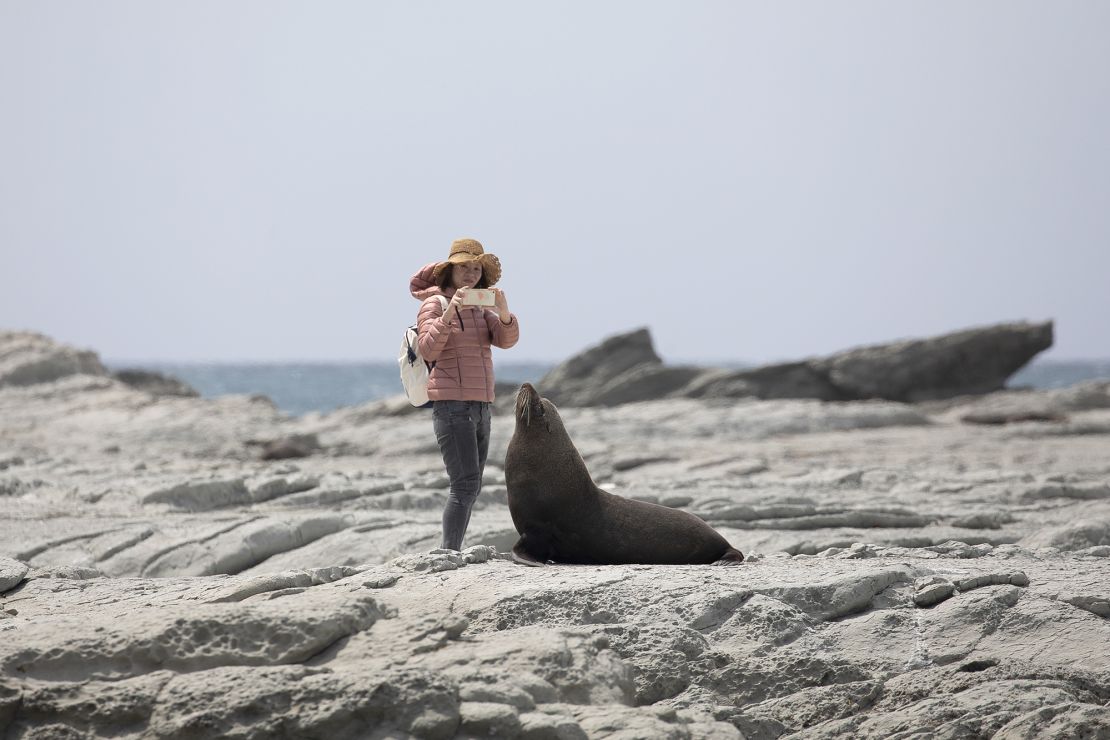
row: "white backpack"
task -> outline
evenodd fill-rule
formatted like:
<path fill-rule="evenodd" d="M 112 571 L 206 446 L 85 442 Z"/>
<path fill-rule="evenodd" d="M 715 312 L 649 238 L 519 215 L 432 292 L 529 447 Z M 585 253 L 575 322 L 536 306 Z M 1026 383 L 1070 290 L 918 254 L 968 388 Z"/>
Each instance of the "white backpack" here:
<path fill-rule="evenodd" d="M 430 366 L 420 354 L 418 343 L 418 325 L 414 324 L 406 330 L 402 341 L 398 358 L 401 379 L 407 398 L 413 406 L 420 407 L 425 406 L 430 403 L 427 393 L 429 378 Z M 445 313 L 449 302 L 444 296 L 437 295 Z"/>

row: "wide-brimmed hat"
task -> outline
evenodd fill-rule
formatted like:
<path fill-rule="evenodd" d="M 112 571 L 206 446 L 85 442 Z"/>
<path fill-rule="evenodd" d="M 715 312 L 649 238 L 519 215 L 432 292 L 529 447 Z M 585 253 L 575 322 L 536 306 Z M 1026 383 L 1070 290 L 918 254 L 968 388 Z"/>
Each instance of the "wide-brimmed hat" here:
<path fill-rule="evenodd" d="M 501 275 L 501 266 L 498 258 L 493 254 L 484 252 L 482 245 L 475 239 L 456 239 L 452 244 L 448 259 L 437 264 L 433 271 L 433 281 L 438 283 L 444 270 L 450 264 L 460 264 L 477 261 L 481 264 L 483 271 L 483 276 L 487 285 L 491 286 L 497 282 Z"/>

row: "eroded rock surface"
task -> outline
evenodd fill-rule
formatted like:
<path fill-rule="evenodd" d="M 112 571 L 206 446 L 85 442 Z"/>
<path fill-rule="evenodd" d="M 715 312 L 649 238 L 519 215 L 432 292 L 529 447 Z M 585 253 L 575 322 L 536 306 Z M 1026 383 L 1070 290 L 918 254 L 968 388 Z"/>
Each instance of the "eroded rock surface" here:
<path fill-rule="evenodd" d="M 90 350 L 81 350 L 57 343 L 44 335 L 32 332 L 0 331 L 0 386 L 21 386 L 53 381 L 73 374 L 104 375 L 108 372 L 101 363 L 96 353 Z"/>
<path fill-rule="evenodd" d="M 366 406 L 291 420 L 260 399 L 157 397 L 105 376 L 76 375 L 0 392 L 0 737 L 483 737 L 558 738 L 631 737 L 1103 737 L 1110 728 L 1110 411 L 1101 385 L 1054 392 L 1013 392 L 933 404 L 677 398 L 561 411 L 566 424 L 597 483 L 615 493 L 688 510 L 708 520 L 749 557 L 741 566 L 516 566 L 503 556 L 517 538 L 507 508 L 503 464 L 511 420 L 496 417 L 484 486 L 462 553 L 436 550 L 447 483 L 427 413 L 388 416 Z M 981 426 L 959 420 L 969 409 L 1010 403 L 1064 410 L 1068 420 Z M 309 436 L 317 442 L 311 456 L 289 460 L 259 460 L 257 441 Z"/>
<path fill-rule="evenodd" d="M 761 557 L 743 567 L 655 566 L 516 566 L 487 547 L 460 553 L 414 553 L 384 564 L 356 568 L 193 579 L 102 578 L 86 581 L 32 579 L 4 601 L 16 613 L 0 624 L 0 697 L 10 697 L 6 731 L 15 738 L 51 726 L 89 735 L 109 729 L 127 736 L 362 736 L 391 730 L 420 736 L 581 737 L 774 737 L 798 731 L 822 737 L 886 737 L 912 725 L 916 733 L 944 734 L 962 726 L 984 735 L 1042 726 L 1105 731 L 1106 703 L 1110 698 L 1110 620 L 1060 599 L 1043 585 L 1070 576 L 1105 594 L 1110 578 L 1101 563 L 1010 547 L 973 559 L 910 548 L 876 548 L 866 563 L 834 555 Z M 926 607 L 914 602 L 914 579 L 940 576 L 963 585 L 944 602 Z M 1025 585 L 1012 584 L 1017 572 L 1029 575 Z"/>
<path fill-rule="evenodd" d="M 149 370 L 125 368 L 113 372 L 111 376 L 132 387 L 159 396 L 175 396 L 196 397 L 200 395 L 198 391 L 181 380 L 159 372 Z"/>

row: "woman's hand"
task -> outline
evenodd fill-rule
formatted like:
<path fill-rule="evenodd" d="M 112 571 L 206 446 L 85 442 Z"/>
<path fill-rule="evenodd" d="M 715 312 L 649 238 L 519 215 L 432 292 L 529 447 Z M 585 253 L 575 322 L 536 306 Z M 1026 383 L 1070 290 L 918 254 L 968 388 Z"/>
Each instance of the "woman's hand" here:
<path fill-rule="evenodd" d="M 443 321 L 448 324 L 452 323 L 458 311 L 458 307 L 461 305 L 467 289 L 465 288 L 459 288 L 455 292 L 443 314 Z"/>
<path fill-rule="evenodd" d="M 511 317 L 504 292 L 498 288 L 491 288 L 495 294 L 495 310 L 503 324 L 507 324 L 511 323 Z"/>

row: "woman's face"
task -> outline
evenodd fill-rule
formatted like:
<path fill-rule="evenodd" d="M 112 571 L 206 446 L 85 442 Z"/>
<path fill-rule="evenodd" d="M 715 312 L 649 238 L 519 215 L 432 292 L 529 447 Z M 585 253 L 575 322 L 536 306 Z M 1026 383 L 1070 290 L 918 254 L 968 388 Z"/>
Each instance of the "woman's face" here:
<path fill-rule="evenodd" d="M 469 288 L 473 287 L 481 280 L 483 272 L 480 262 L 476 261 L 467 262 L 452 265 L 452 282 L 454 288 Z"/>

